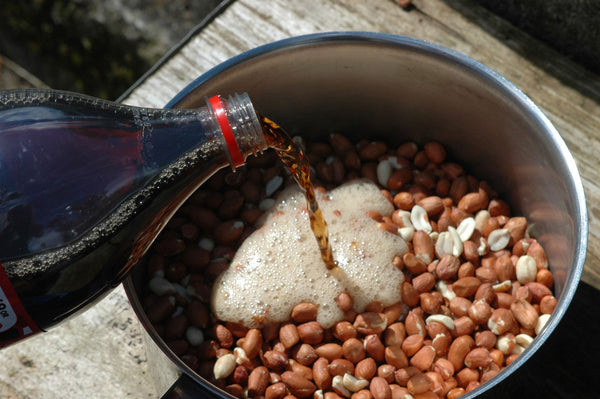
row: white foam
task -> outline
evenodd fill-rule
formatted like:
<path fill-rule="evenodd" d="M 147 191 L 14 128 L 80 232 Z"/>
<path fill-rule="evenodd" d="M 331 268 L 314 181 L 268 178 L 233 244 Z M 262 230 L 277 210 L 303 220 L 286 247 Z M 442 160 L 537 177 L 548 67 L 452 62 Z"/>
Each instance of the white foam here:
<path fill-rule="evenodd" d="M 343 272 L 341 278 L 333 276 L 322 261 L 317 243 L 310 227 L 304 195 L 295 186 L 285 190 L 262 220 L 262 227 L 249 236 L 238 250 L 230 266 L 217 280 L 213 288 L 212 301 L 215 314 L 219 320 L 240 322 L 249 327 L 259 327 L 266 321 L 280 322 L 289 320 L 292 307 L 301 302 L 311 302 L 317 304 L 319 308 L 317 319 L 326 329 L 344 317 L 334 300 L 340 292 L 346 291 L 353 297 L 356 311 L 361 312 L 370 302 L 379 301 L 385 306 L 401 301 L 400 286 L 404 279 L 403 273 L 391 264 L 394 255 L 402 255 L 408 251 L 406 244 L 399 236 L 380 230 L 374 221 L 366 215 L 367 211 L 376 211 L 383 215 L 391 215 L 393 207 L 373 183 L 361 180 L 342 185 L 328 193 L 317 195 L 320 206 L 327 224 L 334 258 Z"/>

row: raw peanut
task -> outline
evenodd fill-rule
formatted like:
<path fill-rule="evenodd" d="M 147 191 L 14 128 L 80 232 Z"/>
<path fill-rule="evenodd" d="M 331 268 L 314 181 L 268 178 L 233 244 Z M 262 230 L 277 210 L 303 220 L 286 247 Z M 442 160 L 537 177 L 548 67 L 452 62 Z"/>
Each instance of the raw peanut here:
<path fill-rule="evenodd" d="M 410 366 L 399 369 L 395 371 L 395 379 L 398 384 L 402 386 L 406 386 L 411 377 L 422 372 L 417 369 L 417 368 Z"/>
<path fill-rule="evenodd" d="M 287 393 L 287 389 L 285 383 L 281 382 L 279 382 L 272 385 L 268 386 L 265 392 L 265 399 L 282 399 Z"/>
<path fill-rule="evenodd" d="M 355 368 L 353 363 L 346 359 L 336 359 L 331 361 L 328 367 L 328 370 L 331 376 L 335 376 L 337 375 L 342 376 L 346 373 L 354 374 L 354 370 Z"/>
<path fill-rule="evenodd" d="M 281 326 L 279 333 L 279 339 L 286 349 L 290 348 L 300 341 L 300 337 L 296 325 L 289 323 L 291 324 L 285 324 Z"/>
<path fill-rule="evenodd" d="M 214 230 L 214 237 L 217 244 L 224 245 L 229 245 L 233 243 L 238 240 L 242 233 L 244 228 L 244 222 L 240 220 L 230 220 L 221 223 L 216 226 Z"/>
<path fill-rule="evenodd" d="M 374 377 L 370 383 L 369 389 L 374 399 L 391 399 L 392 397 L 391 388 L 390 390 L 389 384 L 384 378 L 378 377 Z"/>
<path fill-rule="evenodd" d="M 496 347 L 502 354 L 507 355 L 511 354 L 516 344 L 516 340 L 515 336 L 511 333 L 506 333 L 500 336 L 499 336 L 496 343 Z"/>
<path fill-rule="evenodd" d="M 450 346 L 447 357 L 457 371 L 462 368 L 465 357 L 470 351 L 475 344 L 473 338 L 467 335 L 463 335 L 455 339 Z"/>
<path fill-rule="evenodd" d="M 468 315 L 473 321 L 476 324 L 482 325 L 487 323 L 488 320 L 492 313 L 492 308 L 485 299 L 479 299 L 474 302 L 468 310 Z"/>
<path fill-rule="evenodd" d="M 291 313 L 291 318 L 297 323 L 302 323 L 316 320 L 318 309 L 317 305 L 308 302 L 304 302 L 294 306 Z"/>
<path fill-rule="evenodd" d="M 359 391 L 352 394 L 351 399 L 372 399 L 373 397 L 369 389 L 363 389 Z M 338 397 L 340 398 L 334 398 L 336 399 L 340 399 L 343 397 Z"/>
<path fill-rule="evenodd" d="M 444 380 L 446 380 L 454 375 L 455 370 L 453 365 L 448 359 L 444 358 L 439 358 L 435 360 L 433 365 L 432 370 L 440 374 Z"/>
<path fill-rule="evenodd" d="M 424 340 L 424 335 L 418 334 L 414 334 L 408 336 L 403 342 L 401 346 L 402 350 L 404 351 L 407 356 L 413 356 L 422 347 Z"/>
<path fill-rule="evenodd" d="M 493 266 L 489 267 L 482 267 L 484 266 L 477 268 L 475 271 L 475 275 L 482 283 L 486 283 L 495 284 L 498 280 L 497 275 Z"/>
<path fill-rule="evenodd" d="M 444 280 L 448 280 L 452 278 L 457 275 L 460 266 L 460 262 L 458 258 L 452 254 L 446 253 L 439 262 L 436 267 L 436 274 L 439 279 Z"/>
<path fill-rule="evenodd" d="M 394 204 L 398 209 L 406 211 L 410 211 L 414 205 L 414 200 L 413 195 L 409 193 L 404 191 L 400 192 L 394 196 L 393 201 Z M 388 183 L 389 185 L 389 180 Z"/>
<path fill-rule="evenodd" d="M 319 344 L 323 339 L 323 329 L 319 323 L 315 321 L 311 321 L 309 322 L 303 323 L 297 326 L 297 330 L 299 338 L 305 343 L 312 345 Z"/>
<path fill-rule="evenodd" d="M 431 389 L 430 391 L 435 394 L 436 398 L 437 397 L 443 393 L 444 389 L 444 380 L 440 374 L 434 371 L 429 371 L 425 372 L 425 374 L 428 378 L 429 377 L 433 384 Z"/>
<path fill-rule="evenodd" d="M 233 335 L 229 329 L 223 325 L 218 323 L 215 327 L 215 337 L 223 349 L 224 348 L 230 348 L 233 344 Z"/>
<path fill-rule="evenodd" d="M 489 330 L 485 330 L 475 333 L 475 345 L 478 347 L 483 347 L 490 350 L 495 346 L 497 340 L 497 336 Z"/>
<path fill-rule="evenodd" d="M 421 206 L 426 212 L 429 217 L 435 216 L 440 213 L 444 210 L 444 206 L 442 200 L 439 196 L 430 196 L 422 199 L 417 202 L 417 205 Z"/>
<path fill-rule="evenodd" d="M 285 353 L 273 350 L 265 352 L 262 357 L 263 363 L 268 369 L 278 371 L 284 370 L 288 363 L 288 358 Z"/>
<path fill-rule="evenodd" d="M 341 358 L 344 352 L 342 347 L 338 344 L 334 343 L 327 343 L 322 345 L 321 345 L 316 348 L 315 349 L 316 354 L 320 357 L 326 358 L 327 360 L 331 361 L 338 358 Z M 361 347 L 362 349 L 362 344 Z"/>
<path fill-rule="evenodd" d="M 546 269 L 548 268 L 548 261 L 547 256 L 543 248 L 537 240 L 532 240 L 527 250 L 527 255 L 528 255 L 535 259 L 536 263 L 539 268 Z"/>
<path fill-rule="evenodd" d="M 456 295 L 462 297 L 468 297 L 473 296 L 482 282 L 476 277 L 463 277 L 458 280 L 452 284 L 452 288 Z"/>
<path fill-rule="evenodd" d="M 509 309 L 515 298 L 511 295 L 507 293 L 502 292 L 498 292 L 496 296 L 497 300 L 497 304 L 499 308 L 504 308 Z"/>
<path fill-rule="evenodd" d="M 484 383 L 488 381 L 497 375 L 500 371 L 500 366 L 499 366 L 492 362 L 486 367 L 482 369 L 482 372 L 480 382 Z"/>
<path fill-rule="evenodd" d="M 339 340 L 344 341 L 351 338 L 356 338 L 358 334 L 355 327 L 351 323 L 347 321 L 340 321 L 335 324 L 333 328 L 333 336 Z"/>
<path fill-rule="evenodd" d="M 403 341 L 406 336 L 406 330 L 404 324 L 399 322 L 389 325 L 385 331 L 384 337 L 384 341 L 386 346 L 401 346 Z"/>
<path fill-rule="evenodd" d="M 413 251 L 417 258 L 418 258 L 428 265 L 433 259 L 433 242 L 430 236 L 426 232 L 421 230 L 418 230 L 414 232 L 412 240 L 413 244 Z"/>
<path fill-rule="evenodd" d="M 244 388 L 239 384 L 232 384 L 228 385 L 223 388 L 226 392 L 235 397 L 239 398 L 243 398 L 244 396 Z"/>
<path fill-rule="evenodd" d="M 500 199 L 491 199 L 488 205 L 488 209 L 487 209 L 490 213 L 491 216 L 500 216 L 498 215 L 509 216 L 510 214 L 510 207 L 507 202 L 504 201 Z"/>
<path fill-rule="evenodd" d="M 304 343 L 295 347 L 292 353 L 293 358 L 299 363 L 303 365 L 308 366 L 312 364 L 319 356 L 314 348 L 310 345 Z"/>
<path fill-rule="evenodd" d="M 489 354 L 489 352 L 486 348 L 482 348 L 478 347 L 473 349 L 465 356 L 464 363 L 466 367 L 473 368 L 480 368 L 487 367 L 493 361 Z"/>
<path fill-rule="evenodd" d="M 426 325 L 421 312 L 417 312 L 414 308 L 408 314 L 405 321 L 405 328 L 408 335 L 418 334 L 425 335 L 426 331 Z"/>
<path fill-rule="evenodd" d="M 498 308 L 493 310 L 491 315 L 487 323 L 488 329 L 497 335 L 501 335 L 511 330 L 516 321 L 511 310 L 503 308 Z"/>
<path fill-rule="evenodd" d="M 463 263 L 459 266 L 458 275 L 457 274 L 458 279 L 461 279 L 465 277 L 474 277 L 475 273 L 475 267 L 473 263 L 469 261 L 468 261 L 464 263 Z M 479 259 L 478 255 L 476 259 Z"/>
<path fill-rule="evenodd" d="M 425 393 L 433 388 L 433 382 L 427 375 L 423 373 L 418 373 L 420 374 L 416 374 L 410 378 L 407 384 L 407 388 L 411 394 L 415 395 Z"/>
<path fill-rule="evenodd" d="M 537 282 L 530 282 L 525 285 L 531 294 L 532 298 L 532 303 L 540 303 L 541 299 L 546 296 L 552 295 L 552 291 L 544 285 Z"/>
<path fill-rule="evenodd" d="M 242 349 L 245 351 L 248 358 L 252 359 L 257 356 L 262 347 L 263 341 L 262 334 L 261 330 L 257 329 L 250 329 L 246 335 L 243 345 L 241 345 Z"/>
<path fill-rule="evenodd" d="M 449 330 L 446 325 L 438 321 L 432 320 L 429 318 L 437 316 L 443 316 L 441 315 L 433 315 L 429 316 L 426 322 L 426 328 L 428 336 L 432 339 L 435 339 L 439 335 L 445 335 L 450 336 Z M 452 324 L 452 328 L 454 328 L 453 321 L 449 316 L 448 318 Z"/>
<path fill-rule="evenodd" d="M 372 334 L 365 337 L 363 343 L 366 352 L 373 358 L 377 361 L 382 361 L 385 356 L 385 347 L 378 335 Z"/>
<path fill-rule="evenodd" d="M 398 157 L 403 158 L 409 160 L 414 158 L 419 149 L 417 145 L 413 142 L 408 141 L 403 143 L 397 148 L 396 152 Z"/>
<path fill-rule="evenodd" d="M 385 329 L 387 325 L 387 321 L 386 317 L 382 314 L 373 312 L 365 312 L 358 315 L 355 320 L 354 326 L 359 333 L 367 335 L 370 334 L 377 334 L 381 333 Z"/>
<path fill-rule="evenodd" d="M 353 301 L 351 297 L 348 293 L 344 292 L 342 292 L 337 296 L 335 301 L 339 308 L 344 312 L 351 310 L 353 306 Z"/>
<path fill-rule="evenodd" d="M 339 357 L 343 356 L 344 357 L 353 363 L 356 363 L 363 359 L 366 355 L 365 350 L 361 341 L 355 338 L 351 338 L 343 342 L 342 349 L 342 353 Z M 333 359 L 328 360 L 334 360 Z"/>
<path fill-rule="evenodd" d="M 404 307 L 402 303 L 397 303 L 384 308 L 382 313 L 384 314 L 386 319 L 388 323 L 395 323 L 400 317 L 403 313 L 404 311 Z"/>
<path fill-rule="evenodd" d="M 516 344 L 522 346 L 520 347 L 526 348 L 532 343 L 534 339 L 531 335 L 527 334 L 518 334 L 515 338 L 515 340 Z"/>
<path fill-rule="evenodd" d="M 390 384 L 390 389 L 392 393 L 392 399 L 405 399 L 410 398 L 410 394 L 407 388 L 401 386 L 397 384 Z"/>
<path fill-rule="evenodd" d="M 158 297 L 146 311 L 147 316 L 151 323 L 156 324 L 160 323 L 164 321 L 172 314 L 175 309 L 176 302 L 174 296 L 162 296 Z"/>
<path fill-rule="evenodd" d="M 500 367 L 503 365 L 504 361 L 504 355 L 498 348 L 494 348 L 490 350 L 490 356 L 494 362 L 494 363 Z"/>
<path fill-rule="evenodd" d="M 431 141 L 425 144 L 424 147 L 425 154 L 431 163 L 440 164 L 445 160 L 446 155 L 446 151 L 444 147 L 440 143 Z"/>
<path fill-rule="evenodd" d="M 377 370 L 377 366 L 374 359 L 369 357 L 364 359 L 360 361 L 356 364 L 355 369 L 354 375 L 358 378 L 369 380 L 376 374 Z"/>
<path fill-rule="evenodd" d="M 494 267 L 497 277 L 498 281 L 512 280 L 516 279 L 516 272 L 515 267 L 512 262 L 509 255 L 505 255 L 497 258 Z"/>
<path fill-rule="evenodd" d="M 415 290 L 419 293 L 430 291 L 434 287 L 435 283 L 435 278 L 433 274 L 429 272 L 425 272 L 413 278 L 412 283 Z"/>
<path fill-rule="evenodd" d="M 290 393 L 298 397 L 308 397 L 316 390 L 316 386 L 310 381 L 302 376 L 290 371 L 285 371 L 281 376 L 283 382 L 287 387 L 289 389 Z"/>
<path fill-rule="evenodd" d="M 459 386 L 466 388 L 470 382 L 478 382 L 480 378 L 478 370 L 470 368 L 463 368 L 455 374 L 455 377 Z"/>
<path fill-rule="evenodd" d="M 369 143 L 360 149 L 358 153 L 359 156 L 362 161 L 372 161 L 377 159 L 385 154 L 387 150 L 387 143 L 380 141 L 374 141 Z"/>
<path fill-rule="evenodd" d="M 468 213 L 474 213 L 478 211 L 486 208 L 488 204 L 488 198 L 487 194 L 484 190 L 480 189 L 477 193 L 469 193 L 464 195 L 458 202 L 457 207 L 462 210 Z"/>
<path fill-rule="evenodd" d="M 332 378 L 328 370 L 329 361 L 324 358 L 318 358 L 314 363 L 312 369 L 313 380 L 318 388 L 323 390 L 327 389 L 331 386 Z"/>
<path fill-rule="evenodd" d="M 472 304 L 472 302 L 466 298 L 457 296 L 450 301 L 449 304 L 450 309 L 456 318 L 458 318 L 466 315 L 469 308 Z"/>
<path fill-rule="evenodd" d="M 295 373 L 302 376 L 307 379 L 311 380 L 313 379 L 312 372 L 312 368 L 301 364 L 293 359 L 289 359 L 288 362 L 289 370 L 290 370 Z"/>
<path fill-rule="evenodd" d="M 537 272 L 535 281 L 549 288 L 553 286 L 554 282 L 554 278 L 551 271 L 547 269 L 539 268 Z"/>
<path fill-rule="evenodd" d="M 373 301 L 366 305 L 366 306 L 364 310 L 365 312 L 369 312 L 382 313 L 383 311 L 383 304 L 379 301 Z"/>
<path fill-rule="evenodd" d="M 407 367 L 409 363 L 407 356 L 400 347 L 386 347 L 384 353 L 385 361 L 389 364 L 397 368 Z"/>
<path fill-rule="evenodd" d="M 527 220 L 523 217 L 511 217 L 507 222 L 504 227 L 504 228 L 508 230 L 510 235 L 510 245 L 513 245 L 520 240 L 524 238 L 527 227 Z"/>
<path fill-rule="evenodd" d="M 540 302 L 540 312 L 543 314 L 551 314 L 554 310 L 557 305 L 557 299 L 553 296 L 550 295 L 543 297 Z"/>
<path fill-rule="evenodd" d="M 496 293 L 491 283 L 482 283 L 477 290 L 475 294 L 474 299 L 477 300 L 482 299 L 489 304 L 491 304 L 495 301 L 496 297 Z"/>
<path fill-rule="evenodd" d="M 420 294 L 420 305 L 424 312 L 430 314 L 434 314 L 438 313 L 443 302 L 443 298 L 439 298 L 431 293 L 427 292 L 423 292 L 425 293 Z"/>
<path fill-rule="evenodd" d="M 382 378 L 383 378 L 389 383 L 395 382 L 394 381 L 394 374 L 396 369 L 393 365 L 387 364 L 383 364 L 378 367 L 377 371 L 377 375 Z"/>
<path fill-rule="evenodd" d="M 423 259 L 418 258 L 413 252 L 408 252 L 403 255 L 402 259 L 406 269 L 413 275 L 418 275 L 427 271 L 427 263 L 422 260 Z M 414 233 L 413 236 L 414 239 Z"/>
<path fill-rule="evenodd" d="M 462 396 L 466 393 L 465 389 L 461 387 L 457 387 L 452 389 L 446 394 L 446 399 L 456 399 Z"/>
<path fill-rule="evenodd" d="M 436 356 L 436 350 L 432 346 L 428 345 L 424 345 L 410 360 L 410 365 L 422 371 L 428 370 L 431 366 Z"/>
<path fill-rule="evenodd" d="M 452 341 L 451 333 L 442 333 L 436 335 L 433 339 L 431 344 L 435 350 L 437 356 L 441 357 L 446 355 L 450 345 Z"/>
<path fill-rule="evenodd" d="M 401 294 L 402 302 L 406 305 L 410 307 L 414 307 L 418 304 L 420 299 L 419 294 L 414 288 L 411 283 L 404 281 L 401 286 Z"/>
<path fill-rule="evenodd" d="M 532 329 L 536 326 L 538 319 L 538 314 L 535 308 L 528 302 L 524 300 L 520 299 L 516 299 L 511 306 L 511 310 L 515 318 L 521 325 L 523 327 L 527 329 Z"/>
<path fill-rule="evenodd" d="M 264 394 L 269 383 L 270 376 L 267 368 L 263 366 L 258 366 L 252 370 L 248 378 L 248 397 L 254 397 L 259 396 Z"/>
<path fill-rule="evenodd" d="M 509 365 L 518 357 L 518 354 L 512 354 L 507 357 L 505 362 L 507 367 Z"/>
<path fill-rule="evenodd" d="M 470 335 L 475 329 L 475 324 L 472 319 L 467 316 L 463 316 L 454 320 L 454 324 L 455 328 L 451 332 L 453 337 L 458 337 L 464 335 Z"/>

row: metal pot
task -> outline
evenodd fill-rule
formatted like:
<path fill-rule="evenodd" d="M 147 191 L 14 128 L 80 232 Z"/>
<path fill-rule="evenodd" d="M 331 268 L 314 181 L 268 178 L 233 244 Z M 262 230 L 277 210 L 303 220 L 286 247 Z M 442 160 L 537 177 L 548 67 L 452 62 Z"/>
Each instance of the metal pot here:
<path fill-rule="evenodd" d="M 167 106 L 188 108 L 204 105 L 204 96 L 248 91 L 256 110 L 276 121 L 291 133 L 314 138 L 334 131 L 356 136 L 385 140 L 393 145 L 409 139 L 423 144 L 430 139 L 442 142 L 453 156 L 473 174 L 490 182 L 510 204 L 514 211 L 527 217 L 535 226 L 535 235 L 546 249 L 555 279 L 556 309 L 543 331 L 519 358 L 492 380 L 463 397 L 470 398 L 490 389 L 521 367 L 544 343 L 561 320 L 575 292 L 583 267 L 587 241 L 587 216 L 583 189 L 574 161 L 561 137 L 539 108 L 517 88 L 495 72 L 467 57 L 439 46 L 410 38 L 376 33 L 349 32 L 316 34 L 292 38 L 265 45 L 237 56 L 211 70 L 193 82 L 174 98 Z M 195 397 L 207 392 L 223 397 L 228 396 L 198 376 L 171 352 L 152 327 L 140 305 L 139 296 L 143 267 L 139 267 L 124 285 L 131 301 L 149 336 L 149 350 L 156 354 L 149 357 L 164 363 L 155 367 L 158 381 L 167 388 L 178 378 L 168 394 L 174 398 Z"/>

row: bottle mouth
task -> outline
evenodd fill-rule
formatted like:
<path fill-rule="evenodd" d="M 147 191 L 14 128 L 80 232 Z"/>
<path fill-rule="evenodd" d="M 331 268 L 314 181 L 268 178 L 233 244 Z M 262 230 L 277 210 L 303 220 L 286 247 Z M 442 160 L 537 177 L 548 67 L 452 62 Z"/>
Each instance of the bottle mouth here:
<path fill-rule="evenodd" d="M 222 97 L 218 95 L 207 99 L 207 103 L 214 116 L 217 121 L 222 134 L 222 139 L 225 146 L 228 150 L 228 155 L 233 169 L 246 163 L 244 154 L 252 153 L 256 155 L 268 147 L 264 137 L 261 124 L 251 102 L 247 93 L 237 94 L 228 97 L 227 101 L 223 101 Z"/>

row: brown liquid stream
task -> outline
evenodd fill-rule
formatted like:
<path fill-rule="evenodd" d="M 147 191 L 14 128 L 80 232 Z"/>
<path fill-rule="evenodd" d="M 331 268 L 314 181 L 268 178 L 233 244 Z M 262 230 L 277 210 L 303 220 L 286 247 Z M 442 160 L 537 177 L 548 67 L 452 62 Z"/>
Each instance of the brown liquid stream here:
<path fill-rule="evenodd" d="M 308 206 L 309 217 L 312 230 L 320 248 L 321 256 L 328 269 L 333 269 L 337 266 L 332 254 L 331 246 L 329 240 L 327 224 L 324 219 L 315 196 L 314 188 L 310 176 L 310 167 L 308 158 L 300 146 L 296 144 L 284 130 L 277 124 L 271 120 L 265 117 L 261 117 L 261 121 L 265 138 L 269 146 L 273 148 L 291 173 L 293 177 L 305 194 Z"/>

